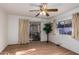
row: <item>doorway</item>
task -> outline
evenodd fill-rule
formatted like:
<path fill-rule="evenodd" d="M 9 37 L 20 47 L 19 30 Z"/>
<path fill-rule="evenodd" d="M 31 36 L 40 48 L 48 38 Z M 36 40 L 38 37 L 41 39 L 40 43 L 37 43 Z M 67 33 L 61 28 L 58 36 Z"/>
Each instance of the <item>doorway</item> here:
<path fill-rule="evenodd" d="M 31 41 L 40 41 L 40 36 L 41 38 L 40 34 L 41 36 L 41 22 L 30 22 L 30 28 L 29 32 L 30 30 L 29 35 Z"/>

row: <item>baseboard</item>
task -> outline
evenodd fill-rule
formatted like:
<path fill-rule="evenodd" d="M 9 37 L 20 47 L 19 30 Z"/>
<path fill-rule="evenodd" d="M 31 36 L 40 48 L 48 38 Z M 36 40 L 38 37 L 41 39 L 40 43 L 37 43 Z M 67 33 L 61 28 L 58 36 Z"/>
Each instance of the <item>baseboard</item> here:
<path fill-rule="evenodd" d="M 0 53 L 8 46 L 7 44 L 6 46 L 1 49 L 0 48 Z"/>
<path fill-rule="evenodd" d="M 50 42 L 56 45 L 56 46 L 60 46 L 66 49 L 79 55 L 79 53 L 71 50 L 65 47 L 64 47 L 61 45 L 54 42 L 48 41 Z"/>

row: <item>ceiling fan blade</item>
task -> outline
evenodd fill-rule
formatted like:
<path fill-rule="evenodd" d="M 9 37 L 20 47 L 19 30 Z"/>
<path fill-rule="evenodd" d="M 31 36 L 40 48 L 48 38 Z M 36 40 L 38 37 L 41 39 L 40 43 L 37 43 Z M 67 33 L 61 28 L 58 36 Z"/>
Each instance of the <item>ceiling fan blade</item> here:
<path fill-rule="evenodd" d="M 39 11 L 41 10 L 30 10 L 28 11 L 33 12 Z"/>
<path fill-rule="evenodd" d="M 49 16 L 48 12 L 47 14 L 46 12 L 46 16 Z"/>
<path fill-rule="evenodd" d="M 58 11 L 58 9 L 47 9 L 48 12 L 54 12 Z"/>
<path fill-rule="evenodd" d="M 34 17 L 36 17 L 41 13 L 39 13 Z"/>

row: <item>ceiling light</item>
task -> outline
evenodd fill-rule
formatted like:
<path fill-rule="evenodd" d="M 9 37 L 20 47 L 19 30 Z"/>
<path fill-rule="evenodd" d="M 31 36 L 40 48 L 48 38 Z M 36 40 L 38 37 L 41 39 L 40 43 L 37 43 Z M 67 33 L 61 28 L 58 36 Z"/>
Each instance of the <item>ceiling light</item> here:
<path fill-rule="evenodd" d="M 43 12 L 40 12 L 40 15 L 46 15 L 45 11 L 41 11 Z"/>

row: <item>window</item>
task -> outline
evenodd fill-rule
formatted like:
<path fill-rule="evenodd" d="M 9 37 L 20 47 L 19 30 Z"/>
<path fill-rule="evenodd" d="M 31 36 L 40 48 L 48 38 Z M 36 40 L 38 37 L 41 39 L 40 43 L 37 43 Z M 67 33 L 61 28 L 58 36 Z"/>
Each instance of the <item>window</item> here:
<path fill-rule="evenodd" d="M 57 25 L 58 30 L 59 34 L 64 34 L 67 35 L 65 34 L 70 35 L 72 34 L 72 21 L 70 20 L 65 20 L 63 21 L 59 21 Z"/>

